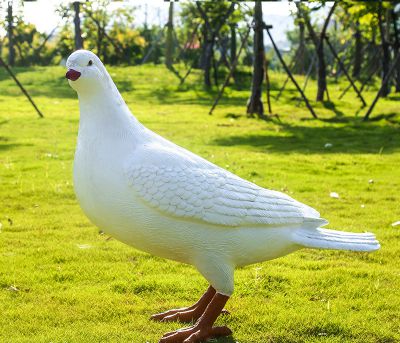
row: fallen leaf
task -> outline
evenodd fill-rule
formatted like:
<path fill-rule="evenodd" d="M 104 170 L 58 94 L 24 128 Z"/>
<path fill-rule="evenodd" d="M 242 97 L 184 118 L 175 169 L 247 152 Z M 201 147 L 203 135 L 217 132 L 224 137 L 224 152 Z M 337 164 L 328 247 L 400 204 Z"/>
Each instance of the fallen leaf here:
<path fill-rule="evenodd" d="M 91 247 L 91 245 L 89 244 L 77 244 L 77 247 L 80 249 L 90 249 Z"/>
<path fill-rule="evenodd" d="M 335 192 L 331 192 L 330 195 L 331 198 L 335 198 L 338 199 L 339 198 L 339 194 Z"/>
<path fill-rule="evenodd" d="M 11 285 L 6 289 L 10 291 L 16 292 L 20 291 L 16 286 L 12 285 Z"/>

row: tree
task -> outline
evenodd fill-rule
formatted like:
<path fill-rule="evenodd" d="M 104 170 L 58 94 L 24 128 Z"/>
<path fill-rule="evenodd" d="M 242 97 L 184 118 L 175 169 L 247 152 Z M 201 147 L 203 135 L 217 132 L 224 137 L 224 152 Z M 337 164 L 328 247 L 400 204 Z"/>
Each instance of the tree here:
<path fill-rule="evenodd" d="M 231 23 L 230 26 L 230 63 L 232 64 L 234 61 L 236 56 L 237 50 L 237 45 L 236 28 L 236 24 Z"/>
<path fill-rule="evenodd" d="M 297 54 L 298 61 L 299 62 L 294 65 L 297 65 L 297 71 L 300 75 L 305 73 L 305 54 L 306 50 L 305 35 L 305 29 L 304 20 L 300 17 L 300 13 L 298 11 L 297 13 L 297 17 L 299 32 L 299 39 L 298 56 Z"/>
<path fill-rule="evenodd" d="M 304 20 L 308 30 L 311 38 L 316 48 L 317 59 L 318 86 L 316 100 L 319 101 L 324 101 L 324 94 L 327 90 L 326 73 L 326 69 L 324 49 L 324 40 L 326 32 L 329 22 L 337 4 L 337 2 L 334 2 L 325 20 L 321 31 L 318 36 L 311 23 L 311 20 L 309 14 L 309 9 L 305 6 L 298 2 L 295 4 L 298 8 L 299 12 Z"/>
<path fill-rule="evenodd" d="M 127 7 L 128 8 L 120 8 L 111 12 L 111 16 L 115 19 L 111 27 L 107 32 L 107 35 L 110 39 L 107 45 L 107 49 L 109 57 L 109 63 L 140 63 L 143 58 L 145 50 L 149 43 L 145 39 L 141 33 L 141 31 L 132 24 L 134 22 L 133 11 L 135 9 Z M 160 28 L 156 26 L 154 33 L 156 35 Z"/>
<path fill-rule="evenodd" d="M 169 13 L 167 27 L 166 49 L 165 58 L 165 63 L 167 67 L 167 68 L 171 69 L 172 68 L 173 60 L 174 44 L 173 35 L 173 9 L 174 3 L 171 1 L 169 5 Z"/>
<path fill-rule="evenodd" d="M 13 5 L 12 1 L 8 1 L 7 10 L 7 28 L 8 48 L 8 63 L 10 66 L 14 66 L 15 62 L 15 55 L 13 27 L 14 18 L 13 13 Z"/>
<path fill-rule="evenodd" d="M 292 69 L 293 73 L 298 74 L 305 74 L 310 65 L 312 65 L 314 57 L 313 56 L 315 53 L 315 48 L 312 42 L 308 41 L 306 38 L 305 25 L 304 20 L 301 16 L 299 10 L 291 13 L 294 17 L 295 28 L 291 30 L 286 31 L 286 36 L 292 48 L 289 53 L 291 61 Z"/>
<path fill-rule="evenodd" d="M 24 1 L 8 1 L 4 3 L 4 8 L 0 6 L 0 10 L 4 9 L 3 14 L 4 21 L 1 23 L 7 33 L 7 35 L 3 38 L 3 42 L 6 51 L 8 64 L 12 66 L 17 65 L 46 64 L 53 60 L 55 49 L 52 42 L 48 42 L 54 33 L 54 29 L 48 34 L 38 32 L 34 24 L 25 22 L 23 18 L 23 11 Z"/>
<path fill-rule="evenodd" d="M 212 18 L 209 11 L 204 10 L 200 2 L 197 1 L 196 4 L 198 10 L 201 16 L 204 21 L 204 43 L 202 57 L 202 64 L 204 71 L 204 83 L 207 87 L 211 87 L 211 82 L 210 73 L 212 64 L 213 54 L 214 45 L 217 37 L 222 27 L 225 23 L 227 18 L 231 15 L 233 11 L 235 6 L 234 2 L 231 3 L 229 7 L 223 15 L 218 17 Z M 205 7 L 207 6 L 206 4 L 218 4 L 218 2 L 214 3 L 204 3 Z M 207 8 L 212 9 L 212 6 Z M 222 4 L 225 2 L 221 2 Z"/>
<path fill-rule="evenodd" d="M 95 50 L 97 54 L 101 59 L 107 63 L 109 58 L 107 48 L 107 44 L 106 40 L 109 40 L 109 43 L 115 44 L 108 35 L 105 29 L 111 18 L 110 14 L 107 10 L 107 7 L 110 1 L 104 0 L 100 0 L 95 3 L 91 2 L 85 3 L 82 9 L 84 14 L 84 18 L 82 28 L 83 33 L 84 31 L 87 48 L 90 50 Z M 120 52 L 122 53 L 122 49 Z"/>
<path fill-rule="evenodd" d="M 342 27 L 342 38 L 347 41 L 353 41 L 353 45 L 352 56 L 354 56 L 353 65 L 353 75 L 361 77 L 363 73 L 370 74 L 370 69 L 374 70 L 377 63 L 377 51 L 381 50 L 380 59 L 378 56 L 383 72 L 382 78 L 383 80 L 389 69 L 390 61 L 390 46 L 389 42 L 393 41 L 396 45 L 395 27 L 393 32 L 394 36 L 392 39 L 390 29 L 393 16 L 391 13 L 395 6 L 396 2 L 383 1 L 365 2 L 356 2 L 348 0 L 339 1 L 338 10 L 335 15 Z M 363 61 L 368 62 L 367 68 L 363 68 Z M 382 92 L 388 92 L 388 88 Z"/>
<path fill-rule="evenodd" d="M 400 39 L 399 34 L 400 34 L 398 26 L 398 18 L 396 13 L 394 9 L 391 10 L 391 11 L 394 35 L 394 47 L 398 55 L 400 52 Z M 396 92 L 400 92 L 400 63 L 397 63 L 396 70 L 396 84 L 395 86 Z"/>
<path fill-rule="evenodd" d="M 294 19 L 294 23 L 297 24 L 297 28 L 294 33 L 287 33 L 288 38 L 293 44 L 295 39 L 298 45 L 295 54 L 291 57 L 294 59 L 293 72 L 299 74 L 305 74 L 305 66 L 312 61 L 307 61 L 306 56 L 307 49 L 305 35 L 305 25 L 304 20 L 301 15 L 301 13 L 298 8 L 296 12 L 291 14 L 295 16 Z M 291 36 L 296 36 L 294 37 Z"/>
<path fill-rule="evenodd" d="M 264 27 L 263 17 L 262 10 L 262 1 L 256 1 L 254 8 L 254 51 L 253 74 L 252 79 L 251 94 L 247 104 L 247 114 L 251 115 L 255 113 L 260 117 L 264 117 L 264 108 L 262 100 L 262 86 L 264 75 L 264 64 L 265 58 L 263 33 Z"/>
<path fill-rule="evenodd" d="M 75 1 L 74 3 L 73 1 L 73 6 L 75 15 L 74 15 L 75 39 L 75 48 L 76 50 L 84 48 L 83 47 L 83 40 L 81 30 L 80 11 L 80 3 L 79 1 Z"/>
<path fill-rule="evenodd" d="M 210 1 L 186 2 L 181 4 L 181 20 L 183 24 L 183 29 L 185 32 L 192 31 L 194 25 L 199 24 L 199 39 L 201 43 L 201 53 L 199 63 L 200 68 L 204 69 L 204 83 L 207 87 L 211 86 L 211 70 L 213 63 L 213 57 L 217 46 L 221 51 L 225 49 L 224 45 L 226 44 L 225 36 L 230 34 L 230 24 L 236 24 L 246 15 L 240 6 L 236 6 L 235 2 L 225 1 Z"/>
<path fill-rule="evenodd" d="M 362 40 L 362 35 L 360 31 L 360 26 L 359 22 L 356 22 L 356 26 L 354 35 L 355 41 L 355 45 L 354 60 L 352 76 L 356 78 L 358 78 L 360 74 L 361 70 L 362 62 L 363 59 L 362 54 L 363 47 Z"/>
<path fill-rule="evenodd" d="M 85 48 L 93 51 L 106 63 L 118 64 L 119 63 L 129 63 L 133 62 L 138 63 L 142 60 L 146 41 L 139 30 L 133 26 L 134 19 L 133 15 L 134 7 L 128 7 L 118 8 L 111 11 L 107 8 L 111 0 L 99 0 L 101 1 L 84 3 L 80 5 L 80 13 L 84 14 L 80 23 L 81 33 L 85 38 Z M 75 31 L 71 24 L 75 22 L 76 13 L 73 7 L 60 6 L 58 12 L 68 18 L 58 36 L 58 43 L 57 43 L 59 54 L 64 57 L 68 56 L 74 48 L 75 44 Z"/>
<path fill-rule="evenodd" d="M 378 14 L 378 22 L 381 41 L 383 57 L 382 60 L 382 85 L 381 96 L 386 98 L 390 91 L 390 83 L 388 82 L 384 83 L 385 78 L 388 76 L 390 65 L 390 51 L 389 42 L 387 41 L 387 37 L 389 34 L 389 23 L 388 16 L 386 16 L 386 26 L 384 27 L 385 18 L 384 20 L 383 15 L 384 10 L 383 8 L 382 1 L 379 1 Z"/>

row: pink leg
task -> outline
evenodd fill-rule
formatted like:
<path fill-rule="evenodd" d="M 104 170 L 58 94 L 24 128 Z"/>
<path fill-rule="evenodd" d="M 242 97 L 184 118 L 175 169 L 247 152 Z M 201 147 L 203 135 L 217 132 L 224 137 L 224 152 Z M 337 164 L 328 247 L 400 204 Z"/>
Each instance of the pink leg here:
<path fill-rule="evenodd" d="M 214 288 L 211 285 L 207 290 L 202 296 L 195 304 L 191 306 L 186 308 L 174 309 L 161 313 L 152 315 L 150 319 L 161 321 L 174 321 L 187 322 L 189 323 L 197 320 L 203 313 L 210 302 L 214 296 L 216 292 Z"/>
<path fill-rule="evenodd" d="M 222 336 L 229 336 L 232 332 L 227 326 L 213 327 L 213 324 L 221 313 L 229 297 L 216 292 L 211 301 L 206 308 L 203 314 L 198 320 L 195 325 L 188 328 L 182 329 L 172 332 L 166 333 L 158 343 L 197 343 L 204 342 L 211 338 Z"/>

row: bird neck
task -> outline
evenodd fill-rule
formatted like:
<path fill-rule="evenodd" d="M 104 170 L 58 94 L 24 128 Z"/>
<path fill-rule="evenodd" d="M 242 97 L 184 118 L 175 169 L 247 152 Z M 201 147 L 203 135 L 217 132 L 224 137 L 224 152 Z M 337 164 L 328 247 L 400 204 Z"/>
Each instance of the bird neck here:
<path fill-rule="evenodd" d="M 131 135 L 132 137 L 136 137 L 145 130 L 139 122 L 131 113 L 129 109 L 118 93 L 121 101 L 115 97 L 115 94 L 111 94 L 106 89 L 102 90 L 99 90 L 93 93 L 78 93 L 80 112 L 79 136 L 90 136 L 92 137 L 101 135 L 103 137 L 110 135 L 114 137 Z"/>

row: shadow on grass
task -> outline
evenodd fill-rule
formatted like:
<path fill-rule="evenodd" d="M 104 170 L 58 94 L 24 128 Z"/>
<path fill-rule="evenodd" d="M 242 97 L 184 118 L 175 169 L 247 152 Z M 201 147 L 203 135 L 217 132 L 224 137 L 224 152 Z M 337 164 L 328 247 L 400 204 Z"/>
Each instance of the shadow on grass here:
<path fill-rule="evenodd" d="M 331 101 L 324 101 L 323 104 L 325 108 L 330 110 L 334 112 L 337 117 L 340 118 L 344 116 L 344 113 L 336 108 L 336 105 Z"/>
<path fill-rule="evenodd" d="M 393 124 L 397 124 L 398 122 L 396 119 L 398 113 L 392 113 L 394 112 L 387 114 L 383 114 L 379 115 L 369 118 L 370 123 L 371 122 L 375 122 L 383 120 L 385 120 Z"/>
<path fill-rule="evenodd" d="M 18 67 L 13 69 L 21 83 L 27 90 L 31 96 L 43 96 L 51 98 L 77 98 L 76 92 L 69 86 L 68 81 L 65 76 L 66 69 L 62 68 L 32 67 Z M 2 91 L 2 95 L 7 96 L 14 96 L 18 93 L 22 93 L 8 74 L 0 68 L 0 81 L 10 82 L 13 87 L 3 87 Z M 116 83 L 118 88 L 122 92 L 130 92 L 135 90 L 132 81 L 124 79 L 122 75 L 114 78 L 118 79 Z M 40 78 L 36 76 L 35 72 L 41 72 Z M 31 73 L 31 75 L 23 75 L 27 73 Z"/>
<path fill-rule="evenodd" d="M 15 148 L 26 146 L 33 146 L 33 144 L 28 144 L 10 143 L 6 143 L 4 144 L 1 142 L 8 141 L 8 139 L 4 137 L 0 137 L 0 152 L 3 151 L 9 150 Z"/>
<path fill-rule="evenodd" d="M 374 123 L 353 123 L 344 124 L 344 125 L 313 127 L 298 125 L 280 124 L 281 132 L 271 131 L 265 131 L 265 133 L 236 136 L 231 136 L 215 139 L 210 143 L 216 145 L 225 146 L 240 145 L 249 146 L 253 149 L 263 152 L 273 152 L 286 153 L 297 152 L 307 154 L 354 153 L 377 154 L 383 154 L 392 153 L 400 150 L 400 130 L 399 126 L 387 125 L 377 125 Z M 332 144 L 331 148 L 325 148 L 326 143 Z"/>
<path fill-rule="evenodd" d="M 62 77 L 58 77 L 49 79 L 31 80 L 20 80 L 21 83 L 28 92 L 32 97 L 40 96 L 44 96 L 50 98 L 75 98 L 77 97 L 76 93 L 69 85 L 67 81 L 63 75 Z M 2 96 L 7 96 L 14 97 L 18 94 L 23 95 L 18 87 L 11 78 L 9 82 L 12 82 L 13 87 L 3 87 L 2 92 Z"/>
<path fill-rule="evenodd" d="M 225 76 L 222 74 L 219 79 L 220 83 L 218 87 L 214 86 L 207 88 L 203 85 L 202 78 L 180 85 L 178 81 L 166 85 L 161 84 L 155 85 L 151 88 L 146 88 L 145 92 L 141 92 L 140 97 L 161 104 L 193 104 L 198 105 L 211 106 L 218 93 Z M 42 96 L 52 98 L 66 98 L 73 99 L 77 97 L 76 93 L 69 85 L 65 77 L 65 70 L 61 68 L 59 69 L 46 69 L 46 67 L 17 67 L 12 69 L 32 97 Z M 231 83 L 226 90 L 221 102 L 228 103 L 233 106 L 246 104 L 247 98 L 229 96 L 229 91 L 236 91 L 250 88 L 250 79 L 248 73 L 243 72 L 238 74 L 238 79 L 234 83 L 232 78 Z M 117 87 L 124 97 L 129 94 L 123 94 L 131 92 L 133 97 L 136 90 L 140 90 L 134 87 L 134 81 L 130 79 L 125 79 L 123 73 L 121 71 L 116 75 L 111 74 Z M 2 95 L 14 97 L 18 94 L 22 94 L 11 78 L 4 70 L 0 69 L 0 82 L 5 82 L 10 83 L 11 87 L 3 87 Z M 272 81 L 271 86 L 272 89 L 278 89 L 279 85 Z M 42 72 L 40 77 L 35 77 L 34 72 Z M 31 75 L 23 75 L 31 73 Z"/>
<path fill-rule="evenodd" d="M 174 87 L 165 86 L 160 88 L 154 89 L 147 97 L 151 100 L 157 100 L 161 104 L 169 104 L 194 105 L 207 106 L 211 107 L 213 103 L 215 98 L 217 97 L 218 91 L 215 87 L 208 89 L 200 87 L 193 87 L 187 91 L 182 89 L 178 90 Z M 245 106 L 247 100 L 242 97 L 238 96 L 230 96 L 226 92 L 220 102 L 221 104 L 226 103 L 232 106 Z M 184 94 L 185 92 L 189 92 L 193 94 L 190 96 Z"/>
<path fill-rule="evenodd" d="M 324 323 L 323 325 L 319 324 L 317 324 L 313 327 L 306 330 L 307 334 L 312 337 L 319 337 L 323 336 L 328 337 L 338 337 L 345 338 L 350 340 L 355 337 L 353 337 L 350 331 L 346 328 L 337 323 L 331 323 L 327 322 L 329 323 Z"/>
<path fill-rule="evenodd" d="M 30 67 L 11 67 L 12 72 L 18 76 L 18 75 L 23 73 L 32 71 L 32 68 Z M 12 79 L 11 77 L 6 70 L 2 67 L 0 69 L 0 82 L 5 80 Z"/>

